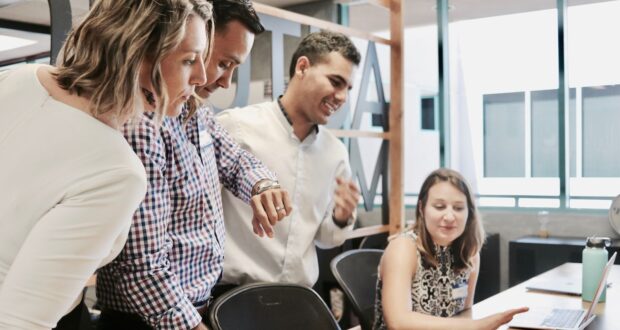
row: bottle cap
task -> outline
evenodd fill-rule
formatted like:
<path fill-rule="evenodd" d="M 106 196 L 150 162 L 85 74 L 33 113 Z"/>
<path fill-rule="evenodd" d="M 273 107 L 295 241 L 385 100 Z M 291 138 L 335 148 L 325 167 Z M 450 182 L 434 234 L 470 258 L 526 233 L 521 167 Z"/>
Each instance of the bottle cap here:
<path fill-rule="evenodd" d="M 586 243 L 586 247 L 601 248 L 609 247 L 611 239 L 607 237 L 598 237 L 592 236 L 594 237 L 588 237 Z"/>

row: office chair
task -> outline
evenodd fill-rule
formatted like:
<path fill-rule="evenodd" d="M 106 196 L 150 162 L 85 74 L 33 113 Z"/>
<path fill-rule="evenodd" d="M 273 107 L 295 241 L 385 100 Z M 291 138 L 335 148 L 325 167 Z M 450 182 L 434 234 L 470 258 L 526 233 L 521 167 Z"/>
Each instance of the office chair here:
<path fill-rule="evenodd" d="M 387 247 L 388 243 L 388 239 L 389 233 L 385 231 L 384 233 L 374 234 L 376 235 L 365 236 L 360 243 L 359 249 L 379 249 L 383 250 Z"/>
<path fill-rule="evenodd" d="M 279 283 L 256 283 L 238 287 L 224 294 L 215 300 L 209 311 L 209 319 L 213 330 L 288 330 L 292 329 L 299 330 L 341 330 L 327 306 L 316 292 L 309 288 L 295 284 Z"/>
<path fill-rule="evenodd" d="M 383 251 L 378 249 L 359 249 L 355 250 L 351 250 L 341 254 L 332 260 L 331 265 L 332 272 L 345 293 L 353 308 L 354 313 L 359 319 L 362 330 L 371 330 L 374 319 L 374 309 L 376 289 L 376 285 L 378 273 L 378 267 Z"/>

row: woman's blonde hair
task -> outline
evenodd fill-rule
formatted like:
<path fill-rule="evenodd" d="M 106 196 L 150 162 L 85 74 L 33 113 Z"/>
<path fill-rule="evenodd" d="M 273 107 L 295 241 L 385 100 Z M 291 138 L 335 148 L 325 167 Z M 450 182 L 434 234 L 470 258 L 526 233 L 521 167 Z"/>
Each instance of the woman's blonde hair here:
<path fill-rule="evenodd" d="M 423 211 L 427 204 L 430 188 L 436 184 L 442 182 L 448 182 L 465 195 L 467 201 L 468 215 L 464 231 L 450 246 L 451 251 L 454 258 L 453 268 L 460 270 L 473 267 L 472 259 L 481 249 L 485 239 L 485 234 L 480 217 L 475 206 L 474 199 L 469 186 L 463 177 L 457 172 L 453 170 L 444 168 L 440 168 L 432 172 L 426 179 L 422 185 L 419 195 L 416 210 L 416 219 L 413 229 L 417 236 L 417 246 L 424 263 L 428 265 L 438 266 L 438 263 L 435 245 L 427 229 L 425 220 L 423 216 Z"/>
<path fill-rule="evenodd" d="M 204 19 L 209 36 L 207 56 L 211 53 L 213 32 L 212 5 L 205 0 L 100 0 L 95 2 L 82 23 L 70 32 L 60 54 L 56 79 L 61 87 L 70 92 L 90 99 L 90 111 L 95 117 L 114 110 L 118 117 L 132 119 L 141 114 L 144 108 L 144 96 L 139 83 L 140 67 L 148 60 L 153 66 L 150 77 L 154 91 L 161 101 L 156 104 L 156 119 L 159 123 L 163 117 L 169 101 L 161 71 L 161 60 L 181 43 L 185 30 L 186 23 L 192 14 Z M 193 96 L 188 105 L 192 113 L 198 107 L 198 100 Z"/>

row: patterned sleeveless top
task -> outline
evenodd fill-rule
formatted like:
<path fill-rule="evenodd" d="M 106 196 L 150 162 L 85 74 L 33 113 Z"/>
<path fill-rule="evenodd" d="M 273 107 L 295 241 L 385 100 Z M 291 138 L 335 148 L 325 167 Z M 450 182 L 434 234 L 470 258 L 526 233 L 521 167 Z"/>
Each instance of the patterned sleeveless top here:
<path fill-rule="evenodd" d="M 466 270 L 461 272 L 456 272 L 452 267 L 454 259 L 449 247 L 444 247 L 436 246 L 439 263 L 437 267 L 430 266 L 426 268 L 423 266 L 421 254 L 417 251 L 418 261 L 417 269 L 411 284 L 412 309 L 413 311 L 435 316 L 444 317 L 450 317 L 457 314 L 463 310 L 467 296 L 467 289 L 470 271 Z M 375 308 L 375 319 L 373 327 L 374 330 L 386 330 L 387 328 L 383 318 L 382 303 L 382 281 L 380 276 L 377 281 Z M 418 237 L 411 231 L 401 234 L 410 238 L 415 241 Z"/>

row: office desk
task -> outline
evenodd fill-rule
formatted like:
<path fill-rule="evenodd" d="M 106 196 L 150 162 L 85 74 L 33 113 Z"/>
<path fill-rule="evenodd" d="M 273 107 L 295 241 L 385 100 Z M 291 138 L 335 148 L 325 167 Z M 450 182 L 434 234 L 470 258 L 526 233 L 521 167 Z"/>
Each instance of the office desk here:
<path fill-rule="evenodd" d="M 582 308 L 587 309 L 591 303 L 581 301 L 581 297 L 558 294 L 534 292 L 529 292 L 525 288 L 531 281 L 546 280 L 566 280 L 571 279 L 581 281 L 581 263 L 566 263 L 559 266 L 476 304 L 469 310 L 465 311 L 457 316 L 458 317 L 478 319 L 505 310 L 522 306 L 535 307 L 569 308 L 574 309 Z M 609 275 L 608 281 L 614 284 L 607 289 L 606 302 L 598 304 L 595 310 L 596 318 L 586 329 L 591 330 L 611 330 L 620 329 L 620 265 L 614 265 Z M 509 329 L 505 326 L 499 329 Z"/>

